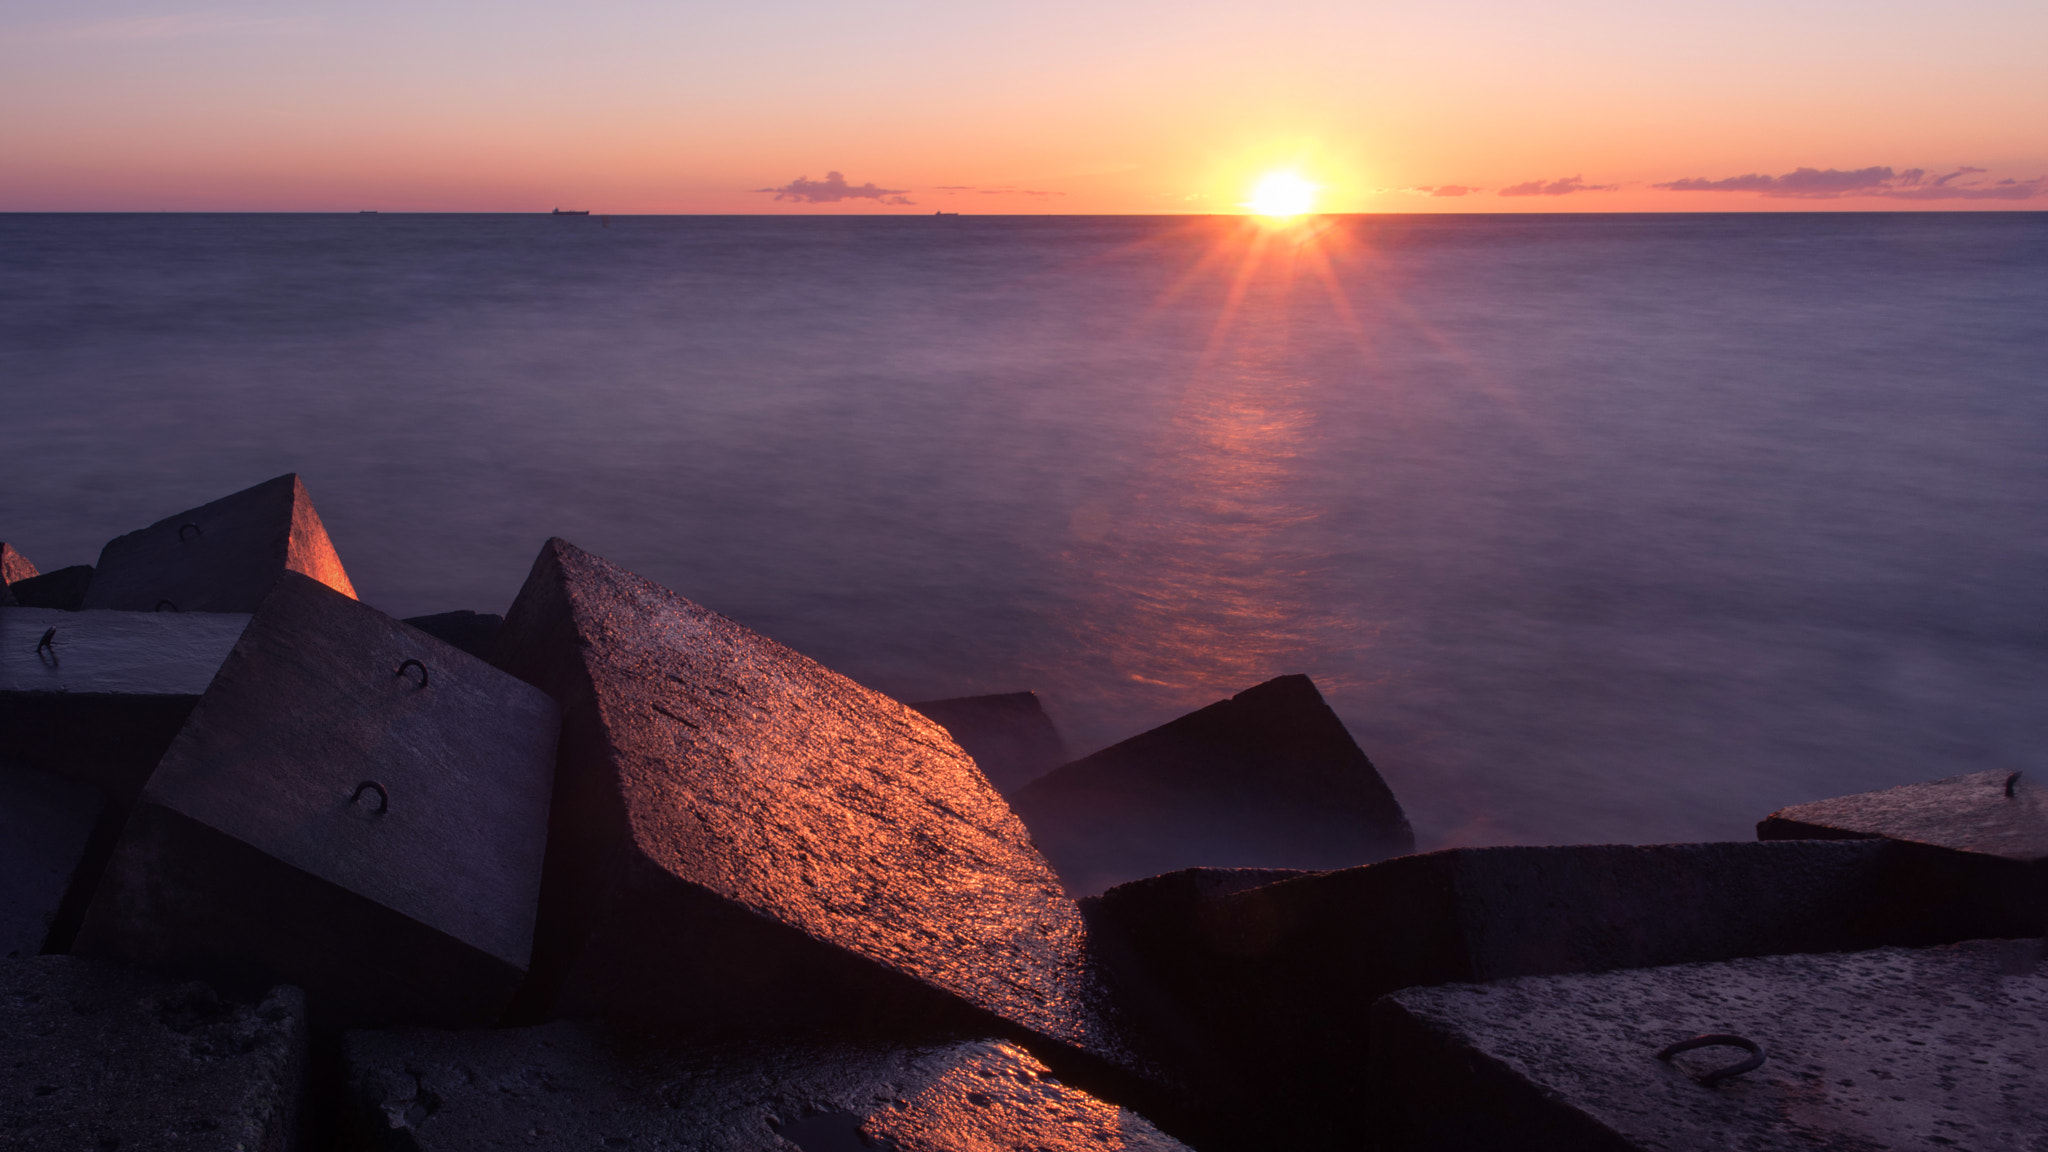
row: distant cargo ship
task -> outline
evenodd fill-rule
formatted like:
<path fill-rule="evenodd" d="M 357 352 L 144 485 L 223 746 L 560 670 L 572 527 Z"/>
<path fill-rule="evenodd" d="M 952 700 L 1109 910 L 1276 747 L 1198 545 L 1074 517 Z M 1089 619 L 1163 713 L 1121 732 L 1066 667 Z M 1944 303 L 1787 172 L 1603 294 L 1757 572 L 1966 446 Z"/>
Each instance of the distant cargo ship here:
<path fill-rule="evenodd" d="M 586 216 L 590 215 L 590 210 L 565 210 L 558 208 L 554 208 L 551 215 L 557 215 Z"/>

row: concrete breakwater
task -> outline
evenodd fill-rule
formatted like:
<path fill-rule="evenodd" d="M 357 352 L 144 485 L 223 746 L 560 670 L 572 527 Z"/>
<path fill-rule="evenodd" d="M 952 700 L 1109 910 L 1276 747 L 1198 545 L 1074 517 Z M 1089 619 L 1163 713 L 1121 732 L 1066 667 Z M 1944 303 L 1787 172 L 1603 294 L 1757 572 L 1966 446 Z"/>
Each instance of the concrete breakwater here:
<path fill-rule="evenodd" d="M 512 606 L 396 620 L 359 601 L 303 485 L 287 475 L 113 539 L 95 563 L 47 572 L 0 543 L 1 1014 L 0 1139 L 7 1147 L 977 1149 L 1724 1147 L 2037 1147 L 2012 1134 L 2048 1130 L 2048 1082 L 2001 1066 L 2000 1088 L 1941 1103 L 1934 1087 L 1882 1093 L 1891 1112 L 1946 1108 L 1923 1125 L 1870 1122 L 1871 1083 L 1918 1077 L 1936 1086 L 1970 1059 L 2026 1063 L 2048 998 L 2037 938 L 2048 930 L 2048 790 L 2006 768 L 1784 810 L 1747 843 L 1457 849 L 1418 855 L 1399 802 L 1306 676 L 1283 675 L 1077 761 L 1030 693 L 901 704 L 562 539 L 547 541 Z M 1944 1037 L 1940 1059 L 1899 1062 L 1854 1019 L 1820 1046 L 1812 1018 L 1754 1003 L 1856 984 L 1925 1002 L 1899 1026 Z M 1627 1101 L 1631 1076 L 1684 1103 L 1648 1124 Z M 1705 1063 L 1731 1044 L 1763 1063 L 1719 1078 Z M 1725 1036 L 1686 1054 L 1657 1054 L 1700 1033 Z"/>

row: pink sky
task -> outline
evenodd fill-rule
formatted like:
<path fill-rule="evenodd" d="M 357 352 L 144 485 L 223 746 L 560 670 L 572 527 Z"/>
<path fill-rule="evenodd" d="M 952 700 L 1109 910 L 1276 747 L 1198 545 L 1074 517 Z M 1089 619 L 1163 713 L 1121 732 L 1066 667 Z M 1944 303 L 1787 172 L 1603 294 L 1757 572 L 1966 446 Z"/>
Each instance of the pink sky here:
<path fill-rule="evenodd" d="M 1670 3 L 1624 0 L 1240 3 L 1047 0 L 1031 3 L 769 0 L 744 6 L 613 0 L 568 4 L 447 0 L 185 4 L 12 0 L 0 14 L 0 210 L 339 210 L 697 212 L 1236 212 L 1260 173 L 1290 167 L 1321 187 L 1319 208 L 1331 211 L 1595 211 L 2048 208 L 2048 85 L 2041 82 L 2048 7 L 2037 0 Z"/>

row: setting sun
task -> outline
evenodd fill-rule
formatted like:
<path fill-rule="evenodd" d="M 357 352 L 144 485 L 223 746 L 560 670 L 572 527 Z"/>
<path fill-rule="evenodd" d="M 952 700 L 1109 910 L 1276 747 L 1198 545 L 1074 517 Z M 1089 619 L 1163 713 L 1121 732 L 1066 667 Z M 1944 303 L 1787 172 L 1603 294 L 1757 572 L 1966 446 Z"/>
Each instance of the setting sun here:
<path fill-rule="evenodd" d="M 1272 217 L 1290 217 L 1311 211 L 1319 187 L 1293 171 L 1278 171 L 1263 176 L 1254 187 L 1247 202 L 1242 206 L 1257 214 Z"/>

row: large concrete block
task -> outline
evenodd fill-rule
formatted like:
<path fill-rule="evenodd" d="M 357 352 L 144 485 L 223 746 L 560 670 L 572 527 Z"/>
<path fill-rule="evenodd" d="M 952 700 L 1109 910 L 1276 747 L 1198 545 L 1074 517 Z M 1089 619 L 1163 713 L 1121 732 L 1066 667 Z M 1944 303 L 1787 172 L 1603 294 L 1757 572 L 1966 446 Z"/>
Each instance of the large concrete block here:
<path fill-rule="evenodd" d="M 295 988 L 279 987 L 248 999 L 225 998 L 208 985 L 173 981 L 120 966 L 69 956 L 0 961 L 0 1146 L 23 1152 L 105 1152 L 148 1149 L 170 1152 L 287 1152 L 295 1143 L 307 1044 L 304 998 Z"/>
<path fill-rule="evenodd" d="M 1540 977 L 1399 991 L 1378 1002 L 1371 1015 L 1373 1064 L 1365 1114 L 1383 1152 L 1775 1152 L 1779 1150 L 2037 1152 L 2048 1147 L 2048 974 L 2038 941 L 1972 943 L 1924 950 L 1890 948 L 1849 954 L 1777 956 L 1580 976 Z M 1762 1048 L 1762 1067 L 1709 1085 L 1703 1080 L 1748 1056 L 1738 1047 L 1707 1046 L 1660 1061 L 1666 1046 L 1704 1034 L 1736 1035 Z"/>
<path fill-rule="evenodd" d="M 467 609 L 418 617 L 406 618 L 404 622 L 481 659 L 488 660 L 492 658 L 498 631 L 503 622 L 503 617 L 495 614 L 481 614 Z"/>
<path fill-rule="evenodd" d="M 344 1042 L 356 1123 L 366 1148 L 410 1152 L 475 1152 L 512 1147 L 682 1149 L 704 1152 L 847 1152 L 875 1148 L 909 1152 L 1178 1152 L 1185 1147 L 1134 1113 L 1064 1085 L 1027 1052 L 999 1040 L 954 1041 L 902 1047 L 827 1039 L 714 1047 L 667 1047 L 619 1036 L 599 1026 L 563 1022 L 532 1028 L 459 1033 L 416 1030 L 350 1033 Z"/>
<path fill-rule="evenodd" d="M 0 607 L 12 607 L 18 604 L 11 590 L 11 584 L 39 575 L 37 567 L 10 544 L 0 541 Z"/>
<path fill-rule="evenodd" d="M 184 612 L 253 612 L 285 571 L 301 573 L 353 598 L 355 591 L 297 474 L 287 474 L 116 538 L 104 547 L 85 598 L 84 607 L 151 612 L 165 605 Z"/>
<path fill-rule="evenodd" d="M 1920 843 L 2029 863 L 2048 862 L 2048 788 L 2020 771 L 1992 770 L 1792 806 L 1773 813 L 1758 824 L 1758 837 L 1765 840 L 1883 838 Z"/>
<path fill-rule="evenodd" d="M 103 811 L 101 796 L 89 786 L 33 770 L 14 762 L 0 760 L 0 956 L 15 958 L 40 954 L 56 929 L 61 913 L 71 909 L 74 884 L 87 884 L 98 869 L 89 862 Z"/>
<path fill-rule="evenodd" d="M 75 612 L 82 608 L 89 585 L 95 573 L 91 565 L 76 565 L 25 578 L 11 585 L 10 591 L 14 604 L 25 607 Z"/>
<path fill-rule="evenodd" d="M 1016 791 L 1011 802 L 1072 893 L 1095 893 L 1127 881 L 1188 867 L 1333 869 L 1359 865 L 1413 851 L 1413 834 L 1390 789 L 1306 676 L 1282 676 L 1051 772 Z"/>
<path fill-rule="evenodd" d="M 1105 1010 L 1082 919 L 1018 821 L 944 729 L 921 715 L 719 615 L 557 539 L 545 546 L 503 627 L 500 663 L 561 701 L 564 729 L 535 973 L 557 1013 L 749 1033 L 849 1023 L 892 1032 L 940 1020 L 1018 1034 L 1119 1067 L 1134 1066 Z"/>
<path fill-rule="evenodd" d="M 88 908 L 75 949 L 194 974 L 299 983 L 348 1020 L 453 1023 L 493 1020 L 503 1011 L 527 969 L 540 880 L 558 717 L 553 701 L 523 683 L 306 577 L 286 572 L 250 623 L 144 790 Z"/>
<path fill-rule="evenodd" d="M 944 727 L 956 742 L 970 755 L 997 790 L 1007 795 L 1070 759 L 1067 747 L 1034 693 L 1028 692 L 934 700 L 909 705 Z"/>
<path fill-rule="evenodd" d="M 117 806 L 133 800 L 249 622 L 248 615 L 66 611 L 43 608 L 0 608 L 0 754 L 49 772 L 92 784 Z"/>
<path fill-rule="evenodd" d="M 1109 955 L 1121 959 L 1129 984 L 1151 990 L 1129 998 L 1179 1055 L 1190 1080 L 1236 1087 L 1261 1102 L 1245 1111 L 1262 1138 L 1284 1125 L 1303 1125 L 1288 1138 L 1302 1148 L 1340 1148 L 1353 1138 L 1343 1119 L 1356 1104 L 1366 1056 L 1366 1009 L 1376 997 L 1403 987 L 1718 960 L 1750 955 L 1945 943 L 1974 937 L 2037 934 L 2047 927 L 2001 899 L 1991 878 L 2008 863 L 1889 841 L 1808 841 L 1762 843 L 1455 849 L 1290 879 L 1206 898 L 1172 876 L 1119 887 L 1092 904 L 1092 915 Z"/>

